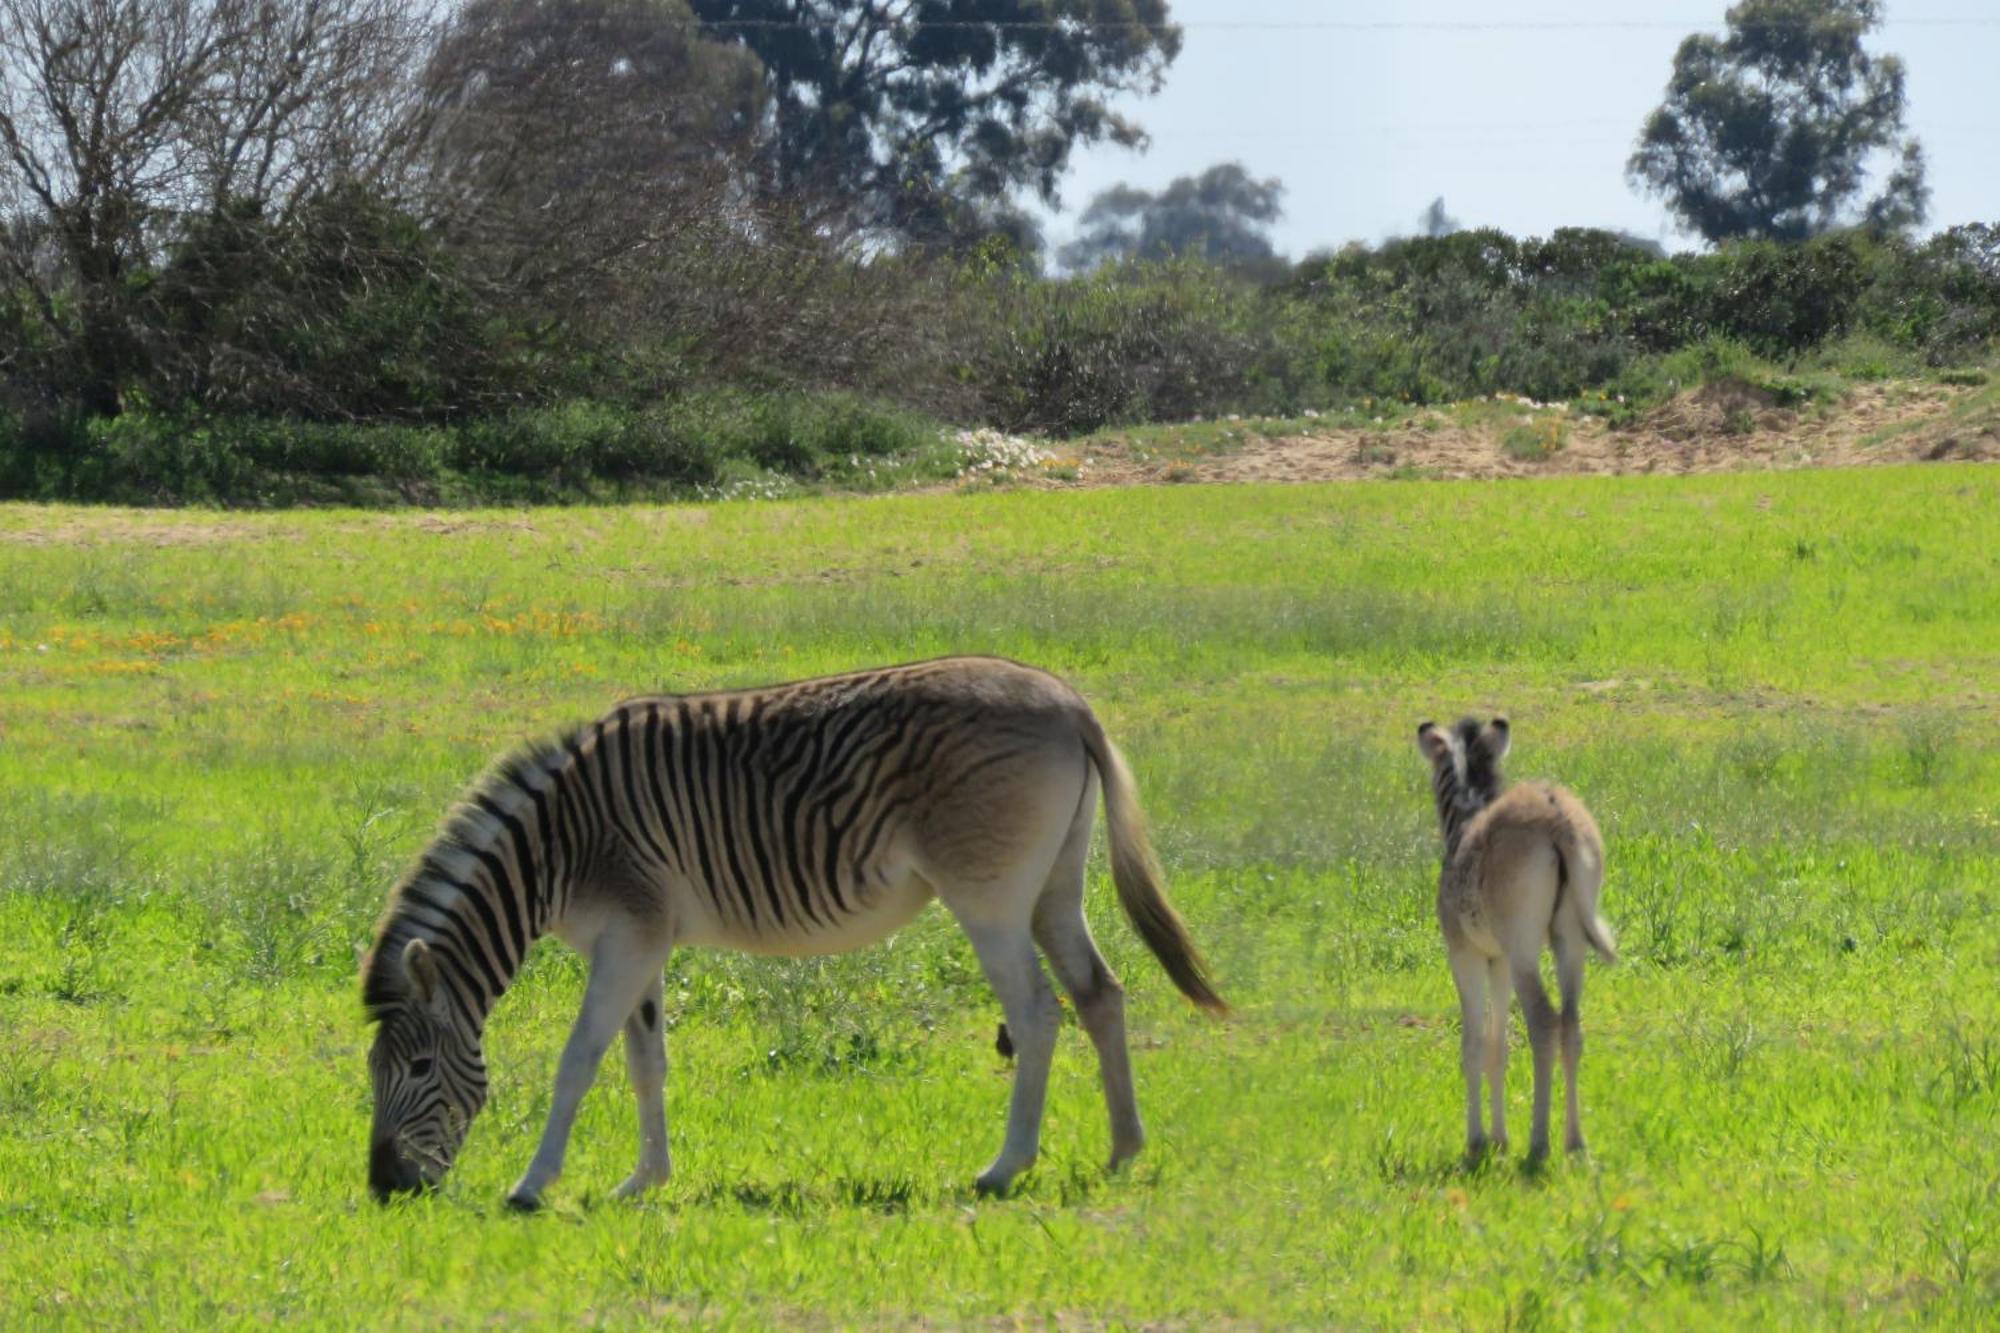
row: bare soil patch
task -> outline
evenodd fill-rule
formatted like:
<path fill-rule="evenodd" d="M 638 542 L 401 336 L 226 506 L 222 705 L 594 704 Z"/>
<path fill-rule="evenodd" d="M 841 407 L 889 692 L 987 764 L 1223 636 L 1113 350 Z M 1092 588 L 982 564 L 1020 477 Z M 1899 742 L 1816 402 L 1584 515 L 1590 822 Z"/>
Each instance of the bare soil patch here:
<path fill-rule="evenodd" d="M 1577 412 L 1528 408 L 1471 423 L 1447 411 L 1423 412 L 1404 424 L 1367 428 L 1334 428 L 1251 440 L 1233 452 L 1191 457 L 1152 457 L 1116 437 L 1090 440 L 1077 452 L 1073 478 L 1049 479 L 1049 485 L 1102 486 L 1183 482 L 1304 482 L 1403 475 L 1473 479 L 1574 474 L 1667 474 L 1873 465 L 1950 460 L 2000 460 L 2000 410 L 1969 414 L 1955 412 L 1974 390 L 1943 385 L 1900 383 L 1860 386 L 1839 406 L 1798 411 L 1778 405 L 1750 385 L 1712 384 L 1680 395 L 1629 426 L 1617 427 Z M 1561 443 L 1544 457 L 1520 457 L 1505 446 L 1509 427 L 1545 423 L 1553 412 L 1561 416 Z"/>
<path fill-rule="evenodd" d="M 14 513 L 29 518 L 22 526 L 0 526 L 0 543 L 28 546 L 58 545 L 68 547 L 118 546 L 175 547 L 206 546 L 272 537 L 272 526 L 253 517 L 225 518 L 204 512 L 195 517 L 184 511 L 155 511 L 131 509 L 92 509 L 80 511 L 23 503 L 7 507 Z"/>

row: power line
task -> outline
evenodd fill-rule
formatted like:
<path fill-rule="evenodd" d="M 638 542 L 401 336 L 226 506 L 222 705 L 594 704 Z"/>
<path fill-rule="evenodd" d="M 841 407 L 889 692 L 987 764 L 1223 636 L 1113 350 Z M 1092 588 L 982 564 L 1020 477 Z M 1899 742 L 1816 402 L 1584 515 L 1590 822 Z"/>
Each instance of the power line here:
<path fill-rule="evenodd" d="M 973 20 L 893 18 L 876 25 L 880 30 L 985 31 L 1005 30 L 1123 32 L 1202 31 L 1392 33 L 1518 32 L 1522 33 L 1721 30 L 1727 26 L 1724 20 L 1708 16 L 1679 19 L 1469 20 L 1388 19 L 1384 20 L 1169 20 L 1162 22 L 1065 18 Z M 717 31 L 791 31 L 840 35 L 862 25 L 859 13 L 845 20 L 721 18 L 714 19 L 658 17 L 642 21 L 645 28 L 672 27 Z M 2000 29 L 2000 16 L 1886 19 L 1872 31 L 1879 33 L 1894 29 Z M 1814 26 L 1822 21 L 1812 17 L 1758 19 L 1756 27 Z M 580 21 L 622 27 L 631 24 L 627 19 L 587 18 Z"/>
<path fill-rule="evenodd" d="M 907 27 L 934 30 L 983 30 L 1162 31 L 1167 29 L 1236 31 L 1437 32 L 1662 31 L 1684 32 L 1695 29 L 1718 29 L 1727 25 L 1713 17 L 1678 20 L 1379 20 L 1254 20 L 1170 21 L 1160 24 L 1115 20 L 910 20 Z M 661 19 L 658 24 L 722 30 L 792 30 L 838 32 L 840 25 L 833 23 L 777 19 Z M 2000 28 L 2000 17 L 1886 19 L 1883 28 Z M 1812 20 L 1759 20 L 1758 27 L 1809 26 Z M 900 22 L 884 26 L 907 26 Z"/>

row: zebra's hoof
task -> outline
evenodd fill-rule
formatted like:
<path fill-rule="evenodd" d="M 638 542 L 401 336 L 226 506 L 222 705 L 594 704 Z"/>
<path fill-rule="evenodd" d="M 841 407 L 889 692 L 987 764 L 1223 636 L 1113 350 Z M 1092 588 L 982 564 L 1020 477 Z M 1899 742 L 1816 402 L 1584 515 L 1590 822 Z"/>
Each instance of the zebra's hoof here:
<path fill-rule="evenodd" d="M 509 1194 L 506 1199 L 506 1206 L 512 1211 L 525 1214 L 531 1214 L 539 1211 L 542 1205 L 538 1196 L 518 1190 Z"/>
<path fill-rule="evenodd" d="M 622 1200 L 637 1198 L 664 1183 L 669 1178 L 665 1172 L 636 1172 L 617 1187 L 613 1192 L 613 1198 Z"/>
<path fill-rule="evenodd" d="M 1002 1059 L 1012 1059 L 1015 1053 L 1015 1049 L 1006 1022 L 1001 1022 L 998 1027 L 995 1043 L 995 1050 Z"/>
<path fill-rule="evenodd" d="M 990 1167 L 976 1179 L 974 1187 L 977 1194 L 983 1197 L 1003 1197 L 1009 1193 L 1012 1184 L 1021 1174 L 1025 1167 L 1011 1169 L 995 1166 Z"/>

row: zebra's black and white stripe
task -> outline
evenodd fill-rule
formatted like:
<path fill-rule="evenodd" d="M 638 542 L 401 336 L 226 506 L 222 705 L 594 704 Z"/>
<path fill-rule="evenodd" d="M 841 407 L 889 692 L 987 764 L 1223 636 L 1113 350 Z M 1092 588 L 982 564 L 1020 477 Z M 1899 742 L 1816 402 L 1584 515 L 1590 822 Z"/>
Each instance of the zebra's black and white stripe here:
<path fill-rule="evenodd" d="M 1462 717 L 1448 732 L 1427 721 L 1418 727 L 1420 745 L 1432 760 L 1432 791 L 1442 830 L 1445 858 L 1448 862 L 1456 852 L 1466 825 L 1501 793 L 1503 784 L 1498 765 L 1508 746 L 1509 725 L 1505 718 L 1497 717 L 1483 727 L 1474 717 Z"/>
<path fill-rule="evenodd" d="M 593 979 L 561 1070 L 548 1134 L 516 1197 L 531 1203 L 557 1169 L 576 1097 L 621 1024 L 641 1101 L 642 1166 L 628 1186 L 641 1189 L 666 1173 L 664 1113 L 649 1103 L 654 1065 L 663 1079 L 658 987 L 666 952 L 681 943 L 796 954 L 842 951 L 881 938 L 937 895 L 961 919 L 1005 1005 L 1011 1030 L 1053 1028 L 1053 999 L 1033 957 L 1037 944 L 1079 1005 L 1105 1062 L 1116 1153 L 1136 1151 L 1140 1130 L 1129 1100 L 1119 988 L 1091 942 L 1081 914 L 1082 868 L 1098 786 L 1104 790 L 1120 902 L 1178 986 L 1201 1005 L 1222 1007 L 1159 885 L 1124 764 L 1083 700 L 1056 677 L 1000 659 L 950 658 L 762 689 L 628 700 L 595 721 L 506 760 L 474 788 L 390 899 L 364 979 L 364 1002 L 381 1025 L 373 1061 L 378 1111 L 370 1177 L 382 1195 L 441 1175 L 484 1096 L 479 1034 L 537 936 L 554 931 L 591 958 Z M 1025 1056 L 1003 1156 L 982 1180 L 1002 1185 L 1033 1156 L 1045 1058 L 1035 1070 Z"/>

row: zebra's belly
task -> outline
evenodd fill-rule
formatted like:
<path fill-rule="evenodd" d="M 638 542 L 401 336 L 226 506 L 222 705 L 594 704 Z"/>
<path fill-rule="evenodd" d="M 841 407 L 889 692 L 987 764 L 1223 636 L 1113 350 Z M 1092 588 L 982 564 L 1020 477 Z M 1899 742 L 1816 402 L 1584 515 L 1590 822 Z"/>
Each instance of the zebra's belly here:
<path fill-rule="evenodd" d="M 879 942 L 913 919 L 933 897 L 931 886 L 911 872 L 853 894 L 844 911 L 822 909 L 817 920 L 794 908 L 781 923 L 767 913 L 754 920 L 723 916 L 706 903 L 681 916 L 676 932 L 677 943 L 780 956 L 813 956 L 848 952 Z"/>

